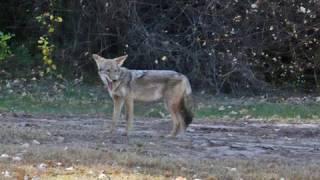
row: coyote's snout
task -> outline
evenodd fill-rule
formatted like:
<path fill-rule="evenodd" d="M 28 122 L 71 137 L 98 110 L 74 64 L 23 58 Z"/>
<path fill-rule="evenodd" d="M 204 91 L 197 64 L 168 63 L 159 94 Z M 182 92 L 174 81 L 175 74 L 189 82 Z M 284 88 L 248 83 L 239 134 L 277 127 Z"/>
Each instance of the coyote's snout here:
<path fill-rule="evenodd" d="M 164 99 L 165 104 L 171 115 L 173 122 L 173 127 L 170 135 L 174 136 L 180 131 L 184 132 L 186 128 L 192 121 L 193 116 L 191 104 L 192 104 L 191 92 L 192 92 L 189 81 L 185 75 L 173 71 L 163 70 L 130 70 L 123 67 L 122 66 L 127 57 L 127 55 L 111 59 L 107 59 L 95 54 L 92 56 L 97 65 L 100 78 L 107 87 L 109 94 L 113 100 L 114 105 L 111 131 L 115 130 L 116 123 L 120 116 L 121 110 L 124 104 L 126 108 L 127 131 L 127 135 L 134 116 L 134 100 L 141 101 L 154 101 Z"/>

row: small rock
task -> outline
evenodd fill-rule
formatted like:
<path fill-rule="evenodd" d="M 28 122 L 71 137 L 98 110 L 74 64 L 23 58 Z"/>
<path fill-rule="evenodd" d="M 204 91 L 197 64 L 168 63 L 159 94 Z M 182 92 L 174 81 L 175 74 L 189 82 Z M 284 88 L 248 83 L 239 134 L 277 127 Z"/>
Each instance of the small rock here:
<path fill-rule="evenodd" d="M 224 114 L 223 119 L 230 119 L 230 116 L 226 115 L 225 116 Z"/>
<path fill-rule="evenodd" d="M 189 132 L 195 132 L 195 129 L 189 127 L 186 131 Z"/>
<path fill-rule="evenodd" d="M 11 177 L 11 176 L 10 172 L 6 170 L 7 171 L 2 172 L 1 174 L 5 177 Z"/>
<path fill-rule="evenodd" d="M 47 169 L 48 165 L 44 163 L 42 163 L 38 165 L 38 169 L 40 170 L 44 170 Z"/>
<path fill-rule="evenodd" d="M 231 111 L 230 114 L 235 115 L 237 115 L 239 113 L 235 111 Z"/>
<path fill-rule="evenodd" d="M 278 132 L 282 129 L 278 128 L 275 128 L 274 131 L 276 132 Z"/>
<path fill-rule="evenodd" d="M 241 114 L 247 114 L 249 112 L 248 109 L 242 109 L 238 112 Z"/>
<path fill-rule="evenodd" d="M 235 168 L 230 168 L 230 171 L 237 171 L 237 169 Z"/>
<path fill-rule="evenodd" d="M 29 143 L 25 143 L 20 146 L 24 148 L 29 148 L 30 146 L 30 144 Z"/>
<path fill-rule="evenodd" d="M 225 109 L 225 107 L 223 106 L 221 106 L 217 109 L 220 111 L 224 111 Z"/>
<path fill-rule="evenodd" d="M 49 136 L 53 136 L 52 135 L 48 130 L 46 134 Z"/>
<path fill-rule="evenodd" d="M 11 159 L 14 161 L 21 161 L 23 159 L 21 158 L 22 157 L 16 156 Z"/>
<path fill-rule="evenodd" d="M 57 139 L 58 142 L 60 143 L 64 142 L 64 140 L 65 138 L 61 136 L 58 136 Z"/>
<path fill-rule="evenodd" d="M 253 3 L 255 4 L 251 4 L 251 8 L 254 9 L 258 8 L 257 4 Z"/>
<path fill-rule="evenodd" d="M 98 179 L 104 179 L 108 176 L 106 174 L 102 173 L 100 175 L 99 173 Z"/>
<path fill-rule="evenodd" d="M 0 158 L 6 159 L 10 157 L 8 154 L 1 154 Z"/>
<path fill-rule="evenodd" d="M 6 84 L 6 88 L 11 88 L 11 84 L 9 82 Z"/>
<path fill-rule="evenodd" d="M 40 145 L 40 142 L 36 140 L 33 140 L 32 143 L 36 145 Z"/>
<path fill-rule="evenodd" d="M 285 135 L 284 139 L 289 141 L 293 139 L 291 138 L 290 138 L 286 136 Z"/>
<path fill-rule="evenodd" d="M 20 82 L 20 80 L 19 79 L 15 79 L 13 82 L 13 84 L 19 84 Z"/>

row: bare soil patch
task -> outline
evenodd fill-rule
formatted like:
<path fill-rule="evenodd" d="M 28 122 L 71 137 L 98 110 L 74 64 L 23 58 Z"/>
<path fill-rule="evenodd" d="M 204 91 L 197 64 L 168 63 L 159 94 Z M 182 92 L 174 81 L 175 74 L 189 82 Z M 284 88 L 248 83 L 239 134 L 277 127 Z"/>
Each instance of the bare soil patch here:
<path fill-rule="evenodd" d="M 50 159 L 50 155 L 42 156 L 36 153 L 50 152 L 56 149 L 89 149 L 83 154 L 73 153 L 78 162 L 84 161 L 83 156 L 88 156 L 88 158 L 97 158 L 90 163 L 101 162 L 102 155 L 92 155 L 93 152 L 98 152 L 102 154 L 115 153 L 134 153 L 141 157 L 164 159 L 168 159 L 179 162 L 206 162 L 205 166 L 214 166 L 218 161 L 238 160 L 253 161 L 257 160 L 262 161 L 266 160 L 268 165 L 271 162 L 290 163 L 297 167 L 307 164 L 317 164 L 320 160 L 320 124 L 314 124 L 259 123 L 254 121 L 244 122 L 236 122 L 201 120 L 197 120 L 190 126 L 185 134 L 176 138 L 169 138 L 163 137 L 171 130 L 171 121 L 167 119 L 152 119 L 136 118 L 130 137 L 122 136 L 125 128 L 125 122 L 119 123 L 117 132 L 111 135 L 105 131 L 112 120 L 103 117 L 73 116 L 64 116 L 50 117 L 42 116 L 2 114 L 0 118 L 1 127 L 0 136 L 0 154 L 7 153 L 13 155 L 20 154 L 25 162 L 35 162 L 38 158 L 42 160 L 47 158 Z M 35 148 L 28 152 L 27 148 L 26 143 Z M 155 162 L 149 162 L 149 165 L 158 167 Z M 56 154 L 51 156 L 59 157 L 60 162 L 63 158 Z M 208 167 L 204 167 L 204 171 L 208 171 Z M 202 168 L 198 166 L 197 173 Z M 320 175 L 316 173 L 315 177 L 319 177 Z M 307 176 L 307 174 L 300 176 L 303 177 Z M 130 166 L 130 162 L 125 164 Z M 71 164 L 75 162 L 67 162 Z M 209 174 L 214 172 L 206 172 Z"/>

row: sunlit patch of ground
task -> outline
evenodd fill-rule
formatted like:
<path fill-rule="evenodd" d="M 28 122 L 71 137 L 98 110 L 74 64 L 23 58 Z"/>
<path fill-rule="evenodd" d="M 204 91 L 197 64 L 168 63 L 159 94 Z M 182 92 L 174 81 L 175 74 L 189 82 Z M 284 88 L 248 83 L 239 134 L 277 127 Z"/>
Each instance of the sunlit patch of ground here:
<path fill-rule="evenodd" d="M 0 170 L 1 172 L 0 179 L 16 179 L 20 180 L 25 179 L 44 179 L 48 180 L 61 179 L 59 180 L 70 179 L 86 180 L 107 179 L 118 180 L 129 179 L 137 180 L 148 179 L 153 179 L 157 180 L 168 179 L 170 175 L 165 176 L 163 175 L 151 175 L 136 171 L 125 169 L 119 167 L 115 168 L 110 166 L 102 165 L 88 167 L 84 166 L 76 166 L 64 167 L 64 165 L 50 164 L 50 162 L 34 165 L 24 165 L 12 164 L 10 165 L 0 164 Z"/>

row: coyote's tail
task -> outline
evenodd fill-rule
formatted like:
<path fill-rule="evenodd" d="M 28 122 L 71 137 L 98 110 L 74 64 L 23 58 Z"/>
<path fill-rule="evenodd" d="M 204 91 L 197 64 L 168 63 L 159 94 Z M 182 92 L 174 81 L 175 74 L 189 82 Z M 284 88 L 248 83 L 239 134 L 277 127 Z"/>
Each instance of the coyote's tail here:
<path fill-rule="evenodd" d="M 184 84 L 186 88 L 184 92 L 183 98 L 181 99 L 180 103 L 181 110 L 181 114 L 185 124 L 185 128 L 187 128 L 190 123 L 192 122 L 193 118 L 193 101 L 190 83 L 189 82 L 187 78 L 184 80 Z"/>

